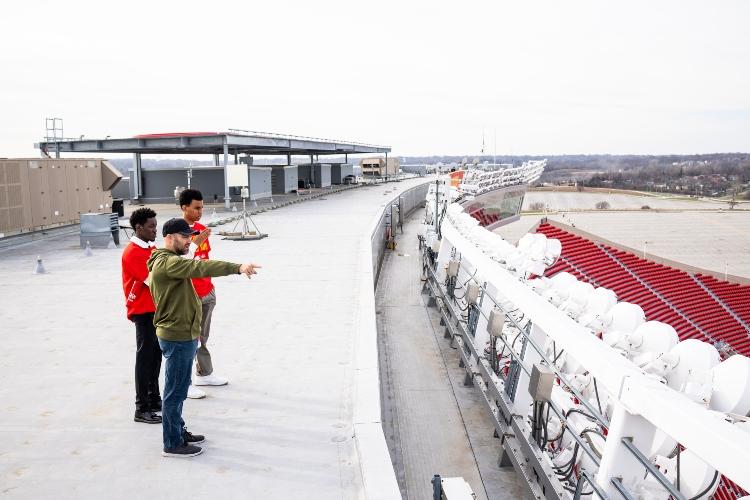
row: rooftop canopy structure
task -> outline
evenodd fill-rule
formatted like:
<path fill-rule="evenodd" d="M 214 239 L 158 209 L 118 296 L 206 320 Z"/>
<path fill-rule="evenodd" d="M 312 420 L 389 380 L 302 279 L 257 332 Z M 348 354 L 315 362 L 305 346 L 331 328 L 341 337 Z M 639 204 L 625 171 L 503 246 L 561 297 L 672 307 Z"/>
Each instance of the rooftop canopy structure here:
<path fill-rule="evenodd" d="M 387 154 L 391 151 L 391 147 L 334 139 L 327 139 L 252 131 L 237 129 L 230 129 L 224 132 L 182 132 L 138 135 L 130 138 L 121 138 L 87 139 L 82 136 L 78 139 L 48 138 L 34 145 L 45 155 L 60 157 L 60 153 L 132 153 L 134 157 L 134 166 L 133 171 L 135 178 L 131 180 L 133 198 L 138 199 L 142 193 L 141 184 L 141 154 L 213 154 L 217 165 L 219 165 L 219 156 L 224 155 L 222 164 L 225 168 L 225 204 L 229 207 L 229 187 L 226 182 L 226 168 L 231 153 L 236 158 L 239 154 L 250 155 L 286 155 L 290 164 L 292 155 L 306 155 L 311 157 L 315 155 L 345 155 L 366 153 Z"/>

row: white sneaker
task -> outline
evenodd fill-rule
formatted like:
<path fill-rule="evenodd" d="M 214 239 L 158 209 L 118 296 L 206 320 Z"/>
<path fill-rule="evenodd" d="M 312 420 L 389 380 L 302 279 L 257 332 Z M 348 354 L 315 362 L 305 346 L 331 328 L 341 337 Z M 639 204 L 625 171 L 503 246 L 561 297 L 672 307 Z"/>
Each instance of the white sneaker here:
<path fill-rule="evenodd" d="M 188 389 L 188 392 L 187 397 L 191 399 L 201 399 L 206 397 L 206 393 L 202 390 L 198 389 L 192 385 L 190 385 Z"/>
<path fill-rule="evenodd" d="M 224 378 L 212 374 L 204 376 L 195 376 L 193 384 L 196 386 L 220 386 L 228 384 L 228 380 Z"/>

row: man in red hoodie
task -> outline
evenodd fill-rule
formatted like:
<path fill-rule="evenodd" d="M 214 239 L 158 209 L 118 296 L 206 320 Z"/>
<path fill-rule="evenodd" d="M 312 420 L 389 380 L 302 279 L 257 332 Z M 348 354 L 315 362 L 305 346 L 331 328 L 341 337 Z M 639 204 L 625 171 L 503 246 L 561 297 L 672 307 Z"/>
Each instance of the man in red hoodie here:
<path fill-rule="evenodd" d="M 200 343 L 196 353 L 196 375 L 188 391 L 188 398 L 197 399 L 205 397 L 206 393 L 194 386 L 219 386 L 228 384 L 228 380 L 213 373 L 213 369 L 211 355 L 207 347 L 210 332 L 212 313 L 216 303 L 215 289 L 210 277 L 192 279 L 193 286 L 202 303 L 202 317 Z M 202 218 L 204 204 L 202 193 L 195 189 L 184 189 L 179 196 L 179 202 L 183 215 L 183 219 L 189 224 L 190 228 L 201 233 L 194 235 L 187 258 L 208 260 L 211 248 L 208 238 L 211 230 L 198 222 Z"/>
<path fill-rule="evenodd" d="M 128 319 L 135 323 L 136 331 L 136 356 L 135 369 L 136 407 L 134 421 L 158 425 L 163 419 L 156 412 L 161 411 L 162 400 L 160 395 L 159 382 L 162 355 L 153 322 L 155 307 L 150 291 L 145 282 L 148 277 L 147 261 L 155 247 L 157 228 L 156 212 L 148 208 L 139 208 L 130 215 L 130 224 L 135 233 L 122 254 L 122 277 Z"/>

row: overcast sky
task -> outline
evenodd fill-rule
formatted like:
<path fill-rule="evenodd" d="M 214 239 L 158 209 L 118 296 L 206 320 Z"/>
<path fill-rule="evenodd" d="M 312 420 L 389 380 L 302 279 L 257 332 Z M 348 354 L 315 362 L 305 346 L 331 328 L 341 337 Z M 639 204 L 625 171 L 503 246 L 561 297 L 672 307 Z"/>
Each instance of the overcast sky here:
<path fill-rule="evenodd" d="M 236 128 L 363 141 L 393 146 L 393 154 L 479 154 L 484 131 L 487 154 L 666 153 L 750 152 L 750 2 L 744 1 L 539 1 L 298 1 L 233 2 L 223 1 L 43 1 L 5 2 L 0 19 L 0 156 L 39 156 L 32 144 L 44 136 L 44 117 L 63 117 L 66 136 L 113 137 L 167 131 L 215 131 Z"/>

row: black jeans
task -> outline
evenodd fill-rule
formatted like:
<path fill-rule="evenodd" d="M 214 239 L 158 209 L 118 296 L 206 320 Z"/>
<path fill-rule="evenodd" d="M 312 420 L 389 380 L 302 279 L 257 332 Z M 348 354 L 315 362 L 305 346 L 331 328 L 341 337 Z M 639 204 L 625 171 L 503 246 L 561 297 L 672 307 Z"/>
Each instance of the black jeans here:
<path fill-rule="evenodd" d="M 132 316 L 136 329 L 136 338 L 137 346 L 135 367 L 136 411 L 154 411 L 161 408 L 161 398 L 159 386 L 159 376 L 162 360 L 162 354 L 153 323 L 154 312 Z"/>

